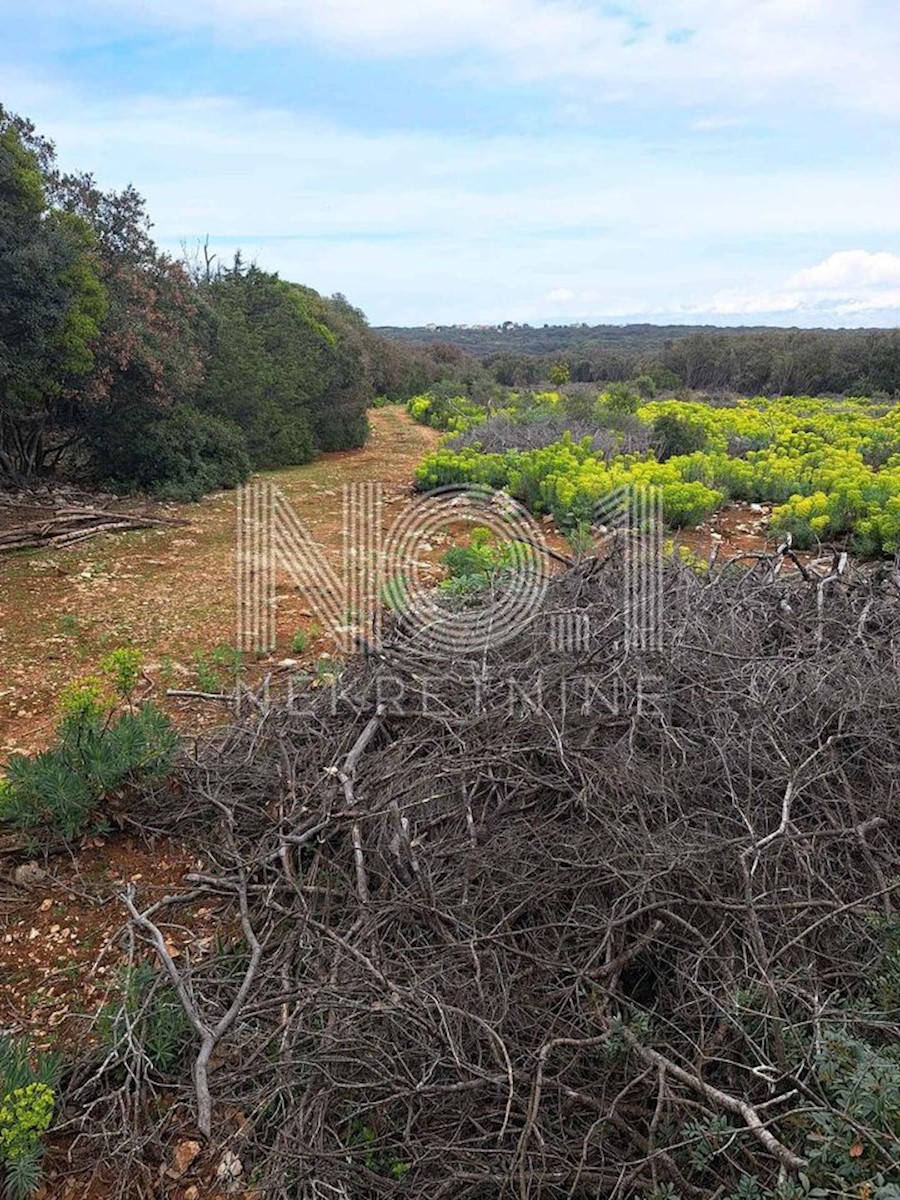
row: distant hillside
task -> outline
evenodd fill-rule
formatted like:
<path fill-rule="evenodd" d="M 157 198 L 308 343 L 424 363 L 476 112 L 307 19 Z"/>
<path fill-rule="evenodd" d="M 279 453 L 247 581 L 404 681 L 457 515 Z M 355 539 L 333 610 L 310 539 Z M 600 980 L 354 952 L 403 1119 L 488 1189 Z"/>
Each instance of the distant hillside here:
<path fill-rule="evenodd" d="M 763 326 L 721 327 L 712 326 L 635 324 L 623 325 L 550 325 L 538 326 L 520 325 L 508 322 L 498 326 L 468 326 L 458 325 L 414 327 L 379 327 L 375 332 L 398 342 L 422 344 L 438 341 L 453 345 L 475 356 L 484 356 L 498 353 L 543 354 L 565 353 L 577 349 L 598 348 L 635 352 L 652 352 L 663 348 L 667 343 L 701 333 L 732 335 L 786 331 Z"/>

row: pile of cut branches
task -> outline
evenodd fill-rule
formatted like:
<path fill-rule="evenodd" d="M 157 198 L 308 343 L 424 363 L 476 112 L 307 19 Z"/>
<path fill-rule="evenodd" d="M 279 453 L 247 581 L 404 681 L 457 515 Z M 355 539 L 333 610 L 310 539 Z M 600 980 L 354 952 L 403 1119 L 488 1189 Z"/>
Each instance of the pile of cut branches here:
<path fill-rule="evenodd" d="M 0 554 L 23 549 L 57 548 L 75 544 L 99 534 L 149 528 L 163 528 L 187 525 L 187 520 L 92 508 L 68 506 L 57 509 L 45 519 L 30 522 L 0 533 Z"/>
<path fill-rule="evenodd" d="M 142 817 L 148 827 L 194 838 L 206 864 L 191 882 L 225 912 L 220 941 L 173 960 L 167 946 L 178 903 L 146 908 L 129 892 L 132 937 L 156 965 L 153 985 L 127 1010 L 124 1033 L 99 1070 L 79 1074 L 69 1087 L 69 1119 L 81 1122 L 77 1146 L 152 1173 L 173 1138 L 199 1126 L 216 1162 L 237 1163 L 265 1196 L 287 1200 L 425 1198 L 754 1197 L 840 1194 L 897 1197 L 900 1082 L 900 941 L 898 852 L 900 595 L 887 571 L 780 572 L 774 558 L 724 565 L 704 576 L 674 561 L 665 568 L 664 651 L 643 653 L 627 646 L 618 549 L 583 563 L 553 581 L 543 610 L 512 644 L 476 660 L 432 663 L 399 633 L 381 650 L 349 661 L 333 693 L 316 692 L 232 726 L 185 766 L 180 788 L 155 797 Z M 149 1043 L 152 1011 L 164 994 L 187 1016 L 185 1054 L 162 1070 Z M 556 650 L 551 631 L 566 613 L 590 634 L 576 649 Z"/>

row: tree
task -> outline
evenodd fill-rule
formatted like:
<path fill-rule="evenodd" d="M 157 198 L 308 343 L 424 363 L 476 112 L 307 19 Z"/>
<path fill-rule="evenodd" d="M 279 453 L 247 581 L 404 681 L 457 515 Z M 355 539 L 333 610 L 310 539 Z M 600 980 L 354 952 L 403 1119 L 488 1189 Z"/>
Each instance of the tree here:
<path fill-rule="evenodd" d="M 564 362 L 560 361 L 553 364 L 550 371 L 550 380 L 554 387 L 562 387 L 569 383 L 571 378 L 569 366 Z"/>
<path fill-rule="evenodd" d="M 62 450 L 53 440 L 70 389 L 94 367 L 94 344 L 107 310 L 107 297 L 100 278 L 95 238 L 89 224 L 77 215 L 49 205 L 46 184 L 52 167 L 52 145 L 35 137 L 32 126 L 0 109 L 0 474 L 17 483 L 43 470 L 49 457 Z"/>
<path fill-rule="evenodd" d="M 90 175 L 68 175 L 55 178 L 53 190 L 60 206 L 89 225 L 94 232 L 101 277 L 108 296 L 108 310 L 94 354 L 94 369 L 72 393 L 71 420 L 77 425 L 89 407 L 108 411 L 120 404 L 130 405 L 137 400 L 163 409 L 192 399 L 202 379 L 203 365 L 197 326 L 200 320 L 197 292 L 184 265 L 159 252 L 153 241 L 143 198 L 130 186 L 119 192 L 100 192 Z"/>
<path fill-rule="evenodd" d="M 363 316 L 342 298 L 329 302 L 312 290 L 282 280 L 253 266 L 245 268 L 238 255 L 231 269 L 223 270 L 200 292 L 209 318 L 203 335 L 208 370 L 196 403 L 201 408 L 235 423 L 244 431 L 253 464 L 262 468 L 307 462 L 319 451 L 361 445 L 367 433 L 365 411 L 375 394 L 366 370 L 366 327 Z"/>

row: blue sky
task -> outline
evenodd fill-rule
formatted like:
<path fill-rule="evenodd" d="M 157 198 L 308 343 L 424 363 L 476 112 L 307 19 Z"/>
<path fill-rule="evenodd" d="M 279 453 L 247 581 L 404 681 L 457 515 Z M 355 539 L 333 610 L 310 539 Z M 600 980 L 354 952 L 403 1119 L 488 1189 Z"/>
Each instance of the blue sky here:
<path fill-rule="evenodd" d="M 894 0 L 259 0 L 1 0 L 0 102 L 32 119 L 56 141 L 62 165 L 91 170 L 105 187 L 133 182 L 147 198 L 158 241 L 173 252 L 208 235 L 215 250 L 228 259 L 238 247 L 265 267 L 329 293 L 341 290 L 377 324 L 633 320 L 804 325 L 895 325 L 900 315 L 900 12 Z"/>

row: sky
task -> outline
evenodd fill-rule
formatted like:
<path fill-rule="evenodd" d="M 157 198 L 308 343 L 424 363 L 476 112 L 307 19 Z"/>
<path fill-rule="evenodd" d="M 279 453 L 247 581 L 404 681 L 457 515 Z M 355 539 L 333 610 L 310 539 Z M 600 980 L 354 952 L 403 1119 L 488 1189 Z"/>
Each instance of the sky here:
<path fill-rule="evenodd" d="M 63 168 L 88 170 L 108 189 L 133 183 L 146 198 L 159 244 L 174 253 L 207 237 L 222 261 L 241 248 L 245 258 L 327 294 L 341 291 L 376 324 L 623 322 L 879 326 L 900 324 L 900 7 L 892 0 L 300 0 L 0 0 L 0 101 L 54 139 Z"/>

